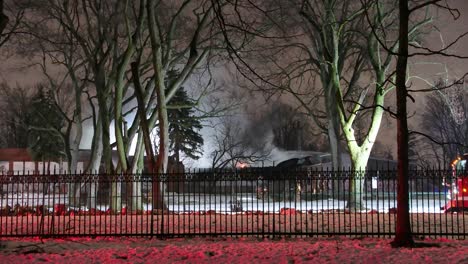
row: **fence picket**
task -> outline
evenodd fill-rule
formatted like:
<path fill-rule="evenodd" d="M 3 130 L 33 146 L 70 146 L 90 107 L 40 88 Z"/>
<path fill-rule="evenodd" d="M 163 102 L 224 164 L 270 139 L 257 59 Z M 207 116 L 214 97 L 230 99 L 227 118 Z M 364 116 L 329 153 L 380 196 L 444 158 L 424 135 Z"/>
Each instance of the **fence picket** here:
<path fill-rule="evenodd" d="M 362 210 L 347 207 L 350 195 L 349 184 L 356 172 L 347 169 L 333 170 L 316 169 L 281 171 L 266 167 L 243 169 L 231 171 L 192 170 L 184 173 L 176 172 L 163 175 L 137 174 L 73 174 L 54 169 L 54 173 L 40 175 L 36 172 L 30 173 L 7 173 L 0 175 L 1 206 L 0 215 L 0 237 L 45 236 L 155 236 L 159 237 L 216 235 L 233 236 L 324 236 L 333 235 L 356 236 L 392 236 L 395 228 L 396 188 L 396 172 L 388 168 L 380 170 L 367 170 L 363 175 L 364 183 L 359 194 L 364 206 Z M 465 238 L 468 224 L 462 211 L 467 208 L 458 208 L 459 213 L 447 213 L 439 208 L 450 202 L 443 181 L 452 172 L 442 169 L 422 170 L 412 169 L 410 177 L 410 209 L 413 231 L 416 236 Z M 166 209 L 154 208 L 153 183 L 164 183 L 161 192 Z"/>

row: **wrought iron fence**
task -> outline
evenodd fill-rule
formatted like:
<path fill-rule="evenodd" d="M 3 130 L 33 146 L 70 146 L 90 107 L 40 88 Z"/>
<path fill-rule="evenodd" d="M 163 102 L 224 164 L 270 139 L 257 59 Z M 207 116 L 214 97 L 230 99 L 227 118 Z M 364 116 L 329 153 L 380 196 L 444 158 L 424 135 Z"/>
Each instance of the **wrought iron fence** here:
<path fill-rule="evenodd" d="M 207 236 L 320 236 L 334 235 L 357 236 L 390 236 L 394 233 L 396 221 L 396 172 L 392 170 L 370 170 L 357 173 L 349 170 L 333 171 L 311 169 L 288 171 L 280 171 L 269 168 L 229 171 L 214 171 L 202 170 L 160 175 L 140 174 L 136 175 L 84 174 L 6 174 L 0 175 L 1 206 L 0 215 L 0 237 L 23 236 Z M 449 170 L 412 170 L 410 174 L 410 213 L 413 233 L 418 236 L 466 238 L 468 228 L 468 220 L 463 212 L 466 188 L 458 186 L 461 193 L 456 194 L 457 181 Z"/>

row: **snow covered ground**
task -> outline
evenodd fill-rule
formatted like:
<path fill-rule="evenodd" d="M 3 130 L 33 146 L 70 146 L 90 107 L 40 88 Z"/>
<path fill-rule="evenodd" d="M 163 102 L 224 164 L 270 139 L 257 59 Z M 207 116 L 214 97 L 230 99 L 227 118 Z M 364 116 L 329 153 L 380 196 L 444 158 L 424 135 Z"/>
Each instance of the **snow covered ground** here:
<path fill-rule="evenodd" d="M 87 214 L 53 215 L 33 215 L 0 217 L 0 236 L 35 236 L 52 234 L 69 236 L 84 235 L 96 236 L 101 235 L 135 235 L 144 236 L 153 235 L 195 236 L 215 234 L 220 235 L 245 235 L 268 236 L 272 234 L 295 235 L 327 235 L 338 234 L 356 236 L 365 235 L 391 234 L 395 231 L 396 215 L 391 213 L 351 213 L 343 211 L 300 213 L 292 209 L 284 209 L 279 213 L 245 212 L 233 214 L 223 214 L 212 212 L 175 213 L 157 214 L 110 214 L 104 213 L 95 215 L 91 212 Z M 411 220 L 414 234 L 436 237 L 447 236 L 453 238 L 465 237 L 468 229 L 468 217 L 464 214 L 411 214 Z"/>
<path fill-rule="evenodd" d="M 257 199 L 256 195 L 252 193 L 229 195 L 205 195 L 196 193 L 179 195 L 175 193 L 166 193 L 165 199 L 169 212 L 152 215 L 151 205 L 144 205 L 143 210 L 131 212 L 125 208 L 119 213 L 110 213 L 108 205 L 100 205 L 95 209 L 66 207 L 69 198 L 64 194 L 51 196 L 34 193 L 18 193 L 4 195 L 1 200 L 4 209 L 7 204 L 14 211 L 17 205 L 33 209 L 21 213 L 11 212 L 0 217 L 0 235 L 7 236 L 52 234 L 63 235 L 98 235 L 121 234 L 127 235 L 172 234 L 176 235 L 189 234 L 257 234 L 282 233 L 305 234 L 388 234 L 394 232 L 396 218 L 394 214 L 396 203 L 393 199 L 365 199 L 367 209 L 361 212 L 349 212 L 345 210 L 346 202 L 342 200 L 328 199 L 289 201 L 277 201 Z M 468 214 L 446 214 L 439 208 L 447 203 L 446 197 L 440 194 L 415 194 L 410 201 L 410 210 L 415 234 L 436 234 L 432 237 L 447 235 L 463 235 L 468 228 Z M 41 215 L 34 211 L 38 205 L 45 205 L 45 209 L 54 214 Z M 57 204 L 62 204 L 61 212 L 54 212 Z M 238 209 L 232 206 L 237 202 Z"/>
<path fill-rule="evenodd" d="M 199 194 L 180 196 L 172 194 L 165 197 L 170 212 L 163 216 L 143 213 L 137 214 L 94 214 L 88 210 L 84 215 L 72 213 L 57 216 L 49 215 L 42 216 L 30 215 L 0 217 L 1 235 L 36 234 L 65 234 L 71 236 L 63 239 L 13 238 L 0 238 L 0 263 L 35 263 L 39 262 L 62 263 L 161 263 L 376 263 L 468 263 L 468 241 L 455 239 L 466 239 L 464 234 L 468 227 L 468 217 L 463 214 L 444 214 L 440 209 L 447 201 L 442 195 L 432 195 L 411 199 L 412 231 L 418 234 L 419 247 L 412 249 L 394 249 L 389 245 L 395 226 L 396 216 L 389 211 L 396 206 L 392 199 L 370 199 L 365 205 L 370 209 L 360 213 L 349 213 L 344 210 L 346 202 L 334 199 L 321 199 L 310 201 L 275 202 L 256 199 L 253 194 L 226 196 L 203 196 Z M 68 204 L 66 195 L 53 197 L 26 193 L 2 197 L 2 204 L 30 206 L 44 205 L 53 211 L 53 205 L 59 203 Z M 318 236 L 333 233 L 348 234 L 348 237 L 300 237 L 276 239 L 269 232 L 290 233 Z M 161 240 L 144 236 L 152 231 L 156 234 L 167 233 L 176 234 L 188 234 L 196 237 Z M 120 234 L 144 235 L 143 237 L 105 237 L 95 235 Z M 241 201 L 242 212 L 233 212 L 231 201 Z M 239 238 L 224 237 L 227 232 L 252 236 Z M 219 237 L 200 238 L 196 236 L 217 232 Z M 437 239 L 421 236 L 422 232 L 437 234 Z M 362 237 L 375 233 L 387 233 L 385 237 Z M 91 235 L 96 238 L 73 236 L 83 234 Z M 104 211 L 109 207 L 102 205 L 98 208 Z M 145 205 L 145 210 L 150 210 L 151 206 Z"/>
<path fill-rule="evenodd" d="M 305 212 L 314 211 L 344 210 L 346 206 L 346 201 L 334 199 L 325 199 L 290 201 L 275 201 L 268 199 L 263 200 L 257 199 L 255 194 L 251 193 L 247 193 L 232 195 L 213 195 L 193 194 L 186 194 L 166 193 L 165 199 L 170 211 L 180 213 L 184 212 L 213 211 L 220 213 L 232 213 L 232 203 L 239 201 L 243 211 L 261 211 L 267 213 L 280 212 L 281 208 L 293 208 L 299 211 Z M 35 208 L 39 205 L 44 205 L 52 211 L 55 204 L 68 204 L 68 198 L 66 194 L 45 195 L 38 193 L 10 193 L 5 195 L 1 199 L 1 207 L 4 208 L 8 205 L 12 208 L 16 206 Z M 443 194 L 431 194 L 424 197 L 419 197 L 410 199 L 410 213 L 444 213 L 440 208 L 446 204 L 448 200 Z M 380 212 L 388 212 L 392 208 L 396 208 L 396 203 L 395 199 L 379 199 L 375 198 L 365 200 L 365 205 L 368 211 L 372 210 Z M 98 209 L 104 211 L 108 210 L 108 205 L 99 205 Z M 151 210 L 151 205 L 145 204 L 143 209 L 144 211 Z M 84 206 L 81 210 L 88 210 Z"/>
<path fill-rule="evenodd" d="M 246 238 L 204 238 L 159 240 L 155 239 L 133 238 L 98 238 L 94 239 L 86 238 L 52 239 L 16 239 L 0 240 L 0 263 L 7 263 L 149 263 L 299 263 L 409 263 L 413 264 L 422 263 L 468 263 L 468 241 L 442 239 L 417 241 L 419 246 L 411 249 L 405 248 L 391 248 L 389 238 L 347 238 L 341 237 L 284 239 L 277 240 Z"/>

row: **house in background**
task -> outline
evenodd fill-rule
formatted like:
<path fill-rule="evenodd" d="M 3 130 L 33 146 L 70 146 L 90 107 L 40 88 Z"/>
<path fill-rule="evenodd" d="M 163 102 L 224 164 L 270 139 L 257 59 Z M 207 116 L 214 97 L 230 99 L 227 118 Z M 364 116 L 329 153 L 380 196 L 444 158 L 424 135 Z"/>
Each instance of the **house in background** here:
<path fill-rule="evenodd" d="M 21 173 L 30 174 L 42 174 L 45 172 L 56 172 L 58 173 L 66 171 L 68 167 L 68 163 L 65 161 L 53 162 L 55 161 L 34 161 L 31 156 L 27 149 L 23 148 L 7 148 L 3 149 L 0 149 L 0 174 L 8 174 L 6 173 L 15 174 Z M 78 164 L 77 165 L 77 171 L 83 171 L 84 167 L 86 156 L 90 156 L 84 151 L 80 155 Z"/>
<path fill-rule="evenodd" d="M 68 161 L 34 161 L 26 148 L 6 148 L 4 149 L 0 149 L 0 175 L 9 173 L 12 174 L 43 174 L 43 172 L 49 172 L 52 174 L 67 172 L 68 168 Z M 86 149 L 82 149 L 79 153 L 77 168 L 77 172 L 83 172 L 89 163 L 91 158 L 91 150 Z M 184 167 L 182 163 L 177 164 L 175 160 L 170 156 L 168 163 L 168 173 L 184 173 Z M 112 159 L 115 167 L 118 162 L 118 156 L 115 150 L 112 153 Z M 147 159 L 145 157 L 145 166 L 147 170 L 149 168 Z M 133 160 L 133 156 L 129 156 L 127 160 L 131 161 Z"/>
<path fill-rule="evenodd" d="M 332 159 L 331 154 L 327 152 L 305 151 L 276 151 L 272 155 L 272 159 L 275 161 L 272 166 L 278 166 L 286 168 L 289 167 L 301 166 L 303 162 L 308 167 L 312 167 L 316 169 L 332 169 Z M 397 166 L 397 161 L 371 156 L 368 161 L 367 165 L 366 170 L 396 170 Z M 342 153 L 341 156 L 342 162 L 341 169 L 347 170 L 351 169 L 352 165 L 350 155 L 347 153 Z"/>

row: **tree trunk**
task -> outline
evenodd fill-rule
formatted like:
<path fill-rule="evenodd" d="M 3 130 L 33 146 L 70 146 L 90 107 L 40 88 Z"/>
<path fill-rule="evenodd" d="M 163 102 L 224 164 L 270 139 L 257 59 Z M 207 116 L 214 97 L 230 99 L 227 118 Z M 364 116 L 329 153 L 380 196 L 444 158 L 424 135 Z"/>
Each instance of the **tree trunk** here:
<path fill-rule="evenodd" d="M 340 141 L 340 123 L 338 114 L 336 110 L 336 106 L 335 91 L 333 85 L 329 85 L 328 89 L 325 90 L 326 94 L 325 99 L 327 112 L 328 126 L 327 132 L 330 148 L 332 168 L 330 168 L 333 172 L 341 169 L 342 165 L 342 161 L 341 154 L 342 151 Z M 336 179 L 332 181 L 332 191 L 334 198 L 339 199 L 343 195 L 344 191 L 344 182 L 338 179 L 337 174 L 332 176 Z M 329 186 L 325 186 L 326 190 L 328 190 Z"/>
<path fill-rule="evenodd" d="M 81 173 L 79 172 L 78 172 L 79 152 L 79 148 L 81 140 L 82 134 L 81 126 L 80 128 L 77 127 L 76 135 L 75 136 L 70 145 L 70 159 L 69 164 L 67 170 L 68 168 L 69 173 Z"/>
<path fill-rule="evenodd" d="M 112 152 L 110 141 L 110 131 L 109 133 L 110 122 L 108 114 L 108 110 L 106 109 L 108 106 L 107 98 L 102 98 L 98 101 L 102 101 L 100 103 L 99 112 L 101 119 L 102 138 L 103 156 L 102 156 L 106 173 L 113 173 L 113 169 Z M 102 96 L 97 96 L 100 97 L 104 97 L 104 95 L 100 95 Z"/>
<path fill-rule="evenodd" d="M 141 132 L 138 134 L 137 143 L 134 159 L 132 162 L 132 174 L 136 176 L 142 174 L 144 167 L 144 158 L 143 137 Z M 130 205 L 130 210 L 143 210 L 142 197 L 142 179 L 140 176 L 139 180 L 133 182 L 131 190 L 132 190 L 132 195 Z"/>
<path fill-rule="evenodd" d="M 407 101 L 406 75 L 408 52 L 408 25 L 409 19 L 408 0 L 399 0 L 399 8 L 400 12 L 399 25 L 399 48 L 396 69 L 397 109 L 397 134 L 398 156 L 398 171 L 397 216 L 395 237 L 392 243 L 392 247 L 410 247 L 414 246 L 414 242 L 412 236 L 409 211 L 409 207 L 408 160 L 408 135 L 407 112 Z"/>
<path fill-rule="evenodd" d="M 164 200 L 161 190 L 164 186 L 154 177 L 156 170 L 156 164 L 154 154 L 152 147 L 150 136 L 150 129 L 148 120 L 146 116 L 146 108 L 144 104 L 143 91 L 140 83 L 139 70 L 139 63 L 133 62 L 132 64 L 131 62 L 132 76 L 135 88 L 135 92 L 137 100 L 137 107 L 138 113 L 140 120 L 141 131 L 143 135 L 143 139 L 146 153 L 148 160 L 149 172 L 152 177 L 153 175 L 152 186 L 152 193 L 153 209 L 165 209 Z"/>
<path fill-rule="evenodd" d="M 162 61 L 162 49 L 158 33 L 159 29 L 156 21 L 155 6 L 155 0 L 149 0 L 147 3 L 148 19 L 148 23 L 152 52 L 152 64 L 154 73 L 156 94 L 157 94 L 157 106 L 159 126 L 159 147 L 158 156 L 156 162 L 156 171 L 160 177 L 167 172 L 167 171 L 169 141 L 168 132 L 169 127 L 164 81 L 165 70 Z M 165 184 L 160 178 L 153 181 L 153 209 L 163 209 L 165 208 L 163 196 Z"/>
<path fill-rule="evenodd" d="M 115 180 L 111 182 L 111 203 L 110 207 L 113 212 L 120 212 L 122 208 L 122 199 L 121 195 L 122 185 L 122 181 L 119 180 L 117 176 L 124 176 L 125 174 L 126 173 L 120 174 L 113 173 L 112 177 L 115 177 Z"/>
<path fill-rule="evenodd" d="M 122 106 L 123 102 L 126 73 L 131 58 L 135 50 L 134 45 L 132 40 L 129 41 L 127 50 L 126 50 L 121 62 L 118 67 L 115 89 L 114 98 L 114 120 L 115 136 L 117 145 L 117 149 L 119 160 L 121 165 L 121 169 L 125 174 L 128 170 L 127 153 L 125 141 L 126 137 L 123 135 L 127 135 L 127 127 L 123 125 L 124 119 L 122 113 Z"/>
<path fill-rule="evenodd" d="M 98 112 L 99 114 L 100 123 L 96 124 L 101 126 L 101 135 L 103 151 L 103 160 L 105 167 L 106 173 L 113 173 L 112 152 L 110 141 L 110 121 L 109 110 L 110 96 L 107 85 L 106 81 L 105 70 L 102 65 L 97 65 L 95 72 L 96 77 L 95 83 L 99 108 Z"/>
<path fill-rule="evenodd" d="M 77 178 L 79 173 L 77 170 L 77 166 L 79 157 L 79 142 L 81 142 L 81 137 L 82 133 L 81 128 L 76 132 L 75 138 L 72 141 L 70 145 L 70 157 L 68 161 L 68 165 L 67 170 L 68 170 L 68 174 L 74 174 Z M 79 184 L 74 183 L 70 183 L 68 189 L 68 195 L 70 203 L 71 204 L 75 205 L 76 201 L 79 201 L 80 199 Z"/>
<path fill-rule="evenodd" d="M 367 168 L 367 164 L 371 153 L 372 148 L 377 137 L 383 115 L 384 96 L 379 89 L 381 87 L 378 83 L 374 100 L 375 105 L 368 134 L 360 145 L 358 145 L 354 130 L 349 126 L 352 124 L 347 124 L 343 121 L 343 132 L 345 136 L 349 151 L 352 165 L 353 177 L 349 184 L 349 190 L 350 194 L 349 199 L 348 208 L 361 211 L 366 209 L 363 202 L 363 196 L 365 189 L 365 180 L 364 176 Z M 381 83 L 385 81 L 380 77 Z"/>
<path fill-rule="evenodd" d="M 117 181 L 117 176 L 115 174 L 112 156 L 112 150 L 110 140 L 110 115 L 109 111 L 110 107 L 110 100 L 109 83 L 107 83 L 106 78 L 105 70 L 103 65 L 97 65 L 95 71 L 95 83 L 99 108 L 98 112 L 99 114 L 100 124 L 102 133 L 101 139 L 102 139 L 103 154 L 102 156 L 104 164 L 105 172 L 112 179 L 109 179 L 111 184 L 110 196 L 110 204 L 111 210 L 118 212 L 121 208 L 121 183 Z"/>
<path fill-rule="evenodd" d="M 115 138 L 117 145 L 117 153 L 119 161 L 121 171 L 125 173 L 128 169 L 127 158 L 126 153 L 127 155 L 126 145 L 124 139 L 124 134 L 123 129 L 124 131 L 122 111 L 123 85 L 117 85 L 115 94 L 114 109 L 114 124 Z"/>
<path fill-rule="evenodd" d="M 102 127 L 100 123 L 100 119 L 98 116 L 97 120 L 96 125 L 94 128 L 94 132 L 92 141 L 90 162 L 87 166 L 86 171 L 89 173 L 99 173 L 100 171 L 100 167 L 103 153 L 102 136 Z"/>
<path fill-rule="evenodd" d="M 159 150 L 157 159 L 156 163 L 156 167 L 158 175 L 161 176 L 167 173 L 168 158 L 169 152 L 169 134 L 168 129 L 169 125 L 167 112 L 167 108 L 165 103 L 164 88 L 163 86 L 158 93 L 158 106 L 159 134 Z M 164 208 L 164 200 L 159 199 L 164 192 L 166 184 L 159 179 L 159 183 L 153 186 L 153 201 L 155 208 L 159 209 Z"/>
<path fill-rule="evenodd" d="M 336 105 L 337 103 L 335 97 L 335 90 L 331 84 L 326 91 L 327 96 L 325 98 L 326 102 L 328 125 L 328 136 L 332 161 L 332 170 L 340 169 L 342 165 L 341 158 L 340 132 L 340 125 L 339 116 L 336 110 Z"/>
<path fill-rule="evenodd" d="M 100 123 L 100 119 L 98 116 L 96 124 L 94 128 L 94 133 L 92 142 L 90 163 L 87 165 L 86 172 L 92 175 L 99 175 L 100 171 L 100 167 L 103 153 L 102 138 L 102 127 Z M 95 180 L 97 181 L 91 183 L 89 187 L 89 193 L 94 195 L 88 195 L 87 203 L 89 208 L 96 208 L 97 193 L 99 186 L 99 180 Z"/>
<path fill-rule="evenodd" d="M 114 101 L 114 125 L 115 137 L 117 145 L 117 152 L 120 168 L 120 172 L 126 175 L 128 171 L 128 166 L 126 152 L 126 146 L 124 142 L 124 134 L 127 134 L 124 130 L 123 121 L 122 109 L 123 91 L 124 86 L 123 81 L 119 78 L 115 86 Z M 111 196 L 113 197 L 111 200 L 111 209 L 115 211 L 120 211 L 122 208 L 122 185 L 127 183 L 117 182 L 112 184 L 111 191 Z M 127 192 L 132 190 L 127 188 Z"/>
<path fill-rule="evenodd" d="M 349 181 L 349 192 L 347 208 L 351 210 L 357 211 L 361 211 L 366 210 L 363 200 L 363 196 L 365 193 L 365 176 L 366 168 L 370 153 L 370 151 L 364 151 L 368 153 L 363 153 L 359 151 L 350 152 L 352 165 L 351 169 L 352 177 Z"/>

